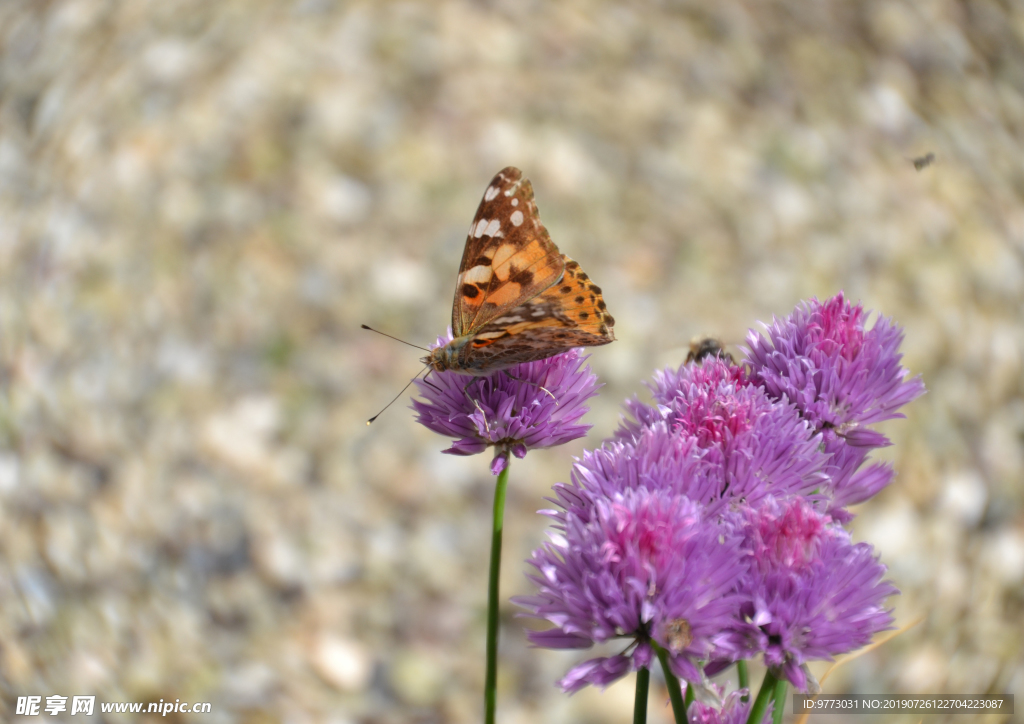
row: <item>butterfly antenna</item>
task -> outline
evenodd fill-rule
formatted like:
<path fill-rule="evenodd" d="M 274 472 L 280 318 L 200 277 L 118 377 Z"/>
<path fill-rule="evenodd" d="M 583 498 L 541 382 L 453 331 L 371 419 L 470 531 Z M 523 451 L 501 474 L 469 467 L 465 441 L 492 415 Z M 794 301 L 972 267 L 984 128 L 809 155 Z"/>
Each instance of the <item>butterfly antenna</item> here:
<path fill-rule="evenodd" d="M 391 335 L 379 331 L 368 326 L 369 325 L 362 324 L 360 328 L 371 331 L 399 342 L 408 346 L 428 352 L 432 351 L 431 350 L 405 341 Z"/>
<path fill-rule="evenodd" d="M 372 417 L 367 420 L 366 424 L 369 426 L 387 409 L 398 400 L 411 385 L 415 381 L 418 379 L 423 370 L 416 374 L 403 388 L 394 399 L 391 400 L 382 410 Z M 428 365 L 425 369 L 431 369 Z"/>

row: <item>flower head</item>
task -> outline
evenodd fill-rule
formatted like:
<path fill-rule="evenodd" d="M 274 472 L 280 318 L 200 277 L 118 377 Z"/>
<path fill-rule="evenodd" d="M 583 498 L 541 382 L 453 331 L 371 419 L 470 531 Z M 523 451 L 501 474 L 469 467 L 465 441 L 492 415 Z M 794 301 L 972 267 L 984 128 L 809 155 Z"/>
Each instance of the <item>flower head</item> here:
<path fill-rule="evenodd" d="M 851 305 L 841 293 L 823 303 L 814 298 L 798 306 L 791 315 L 767 327 L 767 338 L 750 331 L 746 361 L 751 365 L 753 377 L 776 399 L 784 397 L 795 403 L 804 416 L 819 428 L 826 426 L 842 430 L 903 416 L 896 410 L 925 392 L 920 376 L 907 380 L 907 372 L 900 363 L 902 356 L 898 351 L 903 338 L 903 330 L 889 318 L 878 318 L 870 330 L 864 327 L 869 315 L 859 304 Z"/>
<path fill-rule="evenodd" d="M 902 415 L 897 410 L 926 391 L 919 376 L 910 379 L 901 362 L 902 329 L 889 318 L 878 318 L 869 330 L 865 325 L 871 313 L 846 301 L 842 293 L 823 302 L 813 299 L 798 306 L 786 319 L 774 319 L 764 336 L 750 331 L 745 361 L 751 367 L 751 378 L 774 399 L 791 401 L 814 429 L 822 434 L 824 451 L 832 457 L 829 471 L 836 509 L 870 498 L 893 479 L 891 468 L 875 465 L 860 471 L 872 449 L 890 444 L 885 436 L 865 426 Z"/>
<path fill-rule="evenodd" d="M 534 644 L 551 648 L 584 648 L 619 637 L 628 640 L 624 650 L 615 656 L 588 660 L 572 669 L 560 683 L 564 691 L 574 692 L 588 684 L 605 686 L 632 669 L 649 666 L 653 658 L 652 641 L 668 651 L 673 672 L 691 681 L 700 680 L 699 661 L 732 653 L 732 633 L 741 601 L 736 588 L 747 571 L 736 529 L 721 521 L 703 520 L 700 507 L 685 497 L 640 488 L 597 500 L 591 515 L 583 519 L 565 510 L 553 513 L 561 531 L 551 534 L 552 541 L 534 552 L 531 564 L 538 573 L 530 578 L 540 587 L 537 595 L 514 599 L 534 617 L 552 621 L 554 629 L 527 633 Z"/>
<path fill-rule="evenodd" d="M 763 388 L 753 384 L 742 369 L 721 357 L 658 372 L 650 385 L 655 405 L 646 405 L 635 398 L 625 404 L 633 419 L 625 419 L 616 434 L 618 442 L 633 445 L 647 469 L 659 472 L 662 482 L 703 503 L 710 504 L 715 500 L 734 500 L 753 504 L 766 495 L 807 495 L 827 482 L 823 471 L 829 459 L 820 450 L 821 439 L 788 401 L 771 399 Z M 627 468 L 637 464 L 610 450 L 599 450 L 583 458 L 574 475 L 593 484 L 610 473 L 609 456 L 616 458 Z M 697 461 L 685 478 L 674 460 L 684 454 Z M 636 479 L 633 475 L 618 473 L 626 482 Z M 692 481 L 699 481 L 701 488 L 694 489 Z M 710 495 L 702 489 L 711 484 Z"/>
<path fill-rule="evenodd" d="M 655 372 L 651 381 L 647 385 L 655 402 L 654 406 L 641 403 L 635 396 L 624 404 L 632 419 L 625 418 L 615 436 L 620 439 L 634 437 L 645 427 L 673 415 L 678 424 L 699 428 L 704 421 L 705 432 L 711 439 L 720 438 L 724 430 L 716 432 L 713 419 L 686 419 L 690 403 L 696 399 L 698 405 L 708 409 L 718 406 L 742 406 L 736 400 L 730 405 L 728 398 L 733 395 L 741 388 L 752 387 L 752 383 L 744 369 L 723 358 L 709 358 L 700 363 L 685 363 L 677 369 L 668 368 Z"/>
<path fill-rule="evenodd" d="M 583 402 L 596 395 L 600 385 L 595 374 L 584 364 L 586 357 L 578 348 L 543 360 L 520 364 L 505 371 L 498 371 L 486 377 L 471 377 L 448 371 L 430 371 L 428 379 L 415 381 L 423 399 L 413 399 L 413 407 L 418 414 L 418 421 L 437 433 L 454 437 L 453 445 L 442 452 L 457 455 L 470 455 L 482 452 L 489 446 L 497 449 L 491 471 L 496 475 L 506 466 L 509 452 L 522 459 L 528 449 L 552 447 L 584 436 L 591 426 L 578 422 L 589 409 Z M 438 346 L 445 344 L 450 338 L 450 334 L 438 339 Z"/>
<path fill-rule="evenodd" d="M 870 641 L 872 635 L 890 626 L 893 617 L 883 604 L 886 597 L 899 592 L 891 583 L 882 580 L 886 570 L 867 543 L 852 544 L 848 533 L 828 516 L 815 511 L 803 500 L 793 499 L 780 504 L 769 497 L 759 509 L 747 511 L 746 546 L 751 556 L 751 574 L 744 586 L 748 598 L 744 613 L 756 629 L 753 648 L 764 653 L 764 661 L 802 691 L 807 691 L 809 686 L 805 664 L 808 660 L 825 659 L 857 649 Z"/>
<path fill-rule="evenodd" d="M 586 451 L 574 465 L 570 484 L 559 483 L 554 486 L 557 504 L 582 520 L 590 520 L 598 500 L 618 500 L 628 491 L 660 492 L 670 496 L 680 495 L 709 507 L 716 515 L 728 501 L 721 496 L 725 481 L 720 466 L 705 462 L 706 452 L 698 447 L 694 440 L 673 435 L 666 424 L 659 423 L 643 431 L 634 442 L 609 441 L 595 451 Z M 559 520 L 565 517 L 551 511 L 541 511 Z"/>

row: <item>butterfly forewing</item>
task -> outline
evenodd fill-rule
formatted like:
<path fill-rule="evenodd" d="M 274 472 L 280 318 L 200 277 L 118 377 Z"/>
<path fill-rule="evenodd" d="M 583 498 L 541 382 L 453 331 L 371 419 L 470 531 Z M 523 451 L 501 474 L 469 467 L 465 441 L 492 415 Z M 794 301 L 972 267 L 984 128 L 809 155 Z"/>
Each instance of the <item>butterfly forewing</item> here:
<path fill-rule="evenodd" d="M 486 189 L 469 231 L 455 291 L 452 321 L 453 335 L 458 337 L 480 331 L 483 327 L 545 291 L 561 279 L 565 262 L 539 219 L 531 185 L 518 169 L 509 166 L 497 174 Z"/>

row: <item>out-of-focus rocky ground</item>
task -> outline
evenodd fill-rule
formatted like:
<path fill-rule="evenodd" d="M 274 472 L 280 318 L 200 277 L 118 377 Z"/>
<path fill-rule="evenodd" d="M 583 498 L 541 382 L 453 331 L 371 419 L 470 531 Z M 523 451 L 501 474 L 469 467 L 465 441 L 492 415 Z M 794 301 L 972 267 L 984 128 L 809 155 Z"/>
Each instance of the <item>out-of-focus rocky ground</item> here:
<path fill-rule="evenodd" d="M 551 235 L 603 286 L 619 340 L 590 359 L 607 385 L 588 418 L 595 425 L 588 439 L 513 464 L 502 585 L 507 595 L 529 593 L 521 561 L 543 538 L 542 495 L 568 476 L 571 457 L 611 433 L 621 404 L 657 366 L 680 363 L 691 337 L 708 331 L 740 344 L 749 326 L 789 312 L 799 299 L 843 291 L 906 326 L 905 362 L 930 391 L 885 428 L 900 475 L 890 489 L 858 511 L 854 534 L 875 544 L 903 595 L 892 600 L 899 623 L 924 622 L 830 677 L 829 693 L 1013 693 L 1024 703 L 1024 8 L 1009 2 L 926 0 L 879 2 L 436 2 L 6 0 L 0 10 L 0 719 L 11 720 L 17 695 L 96 694 L 100 700 L 210 700 L 214 712 L 165 721 L 373 724 L 480 721 L 490 478 L 487 459 L 441 456 L 448 442 L 418 427 L 402 401 L 368 430 L 364 424 L 419 368 L 415 351 L 358 329 L 363 321 L 422 345 L 444 330 L 466 227 L 491 174 L 512 163 L 531 176 Z M 528 649 L 513 605 L 505 603 L 499 716 L 504 724 L 629 721 L 633 682 L 566 698 L 551 685 L 578 656 Z M 668 722 L 663 689 L 654 686 L 651 721 Z M 918 172 L 910 159 L 932 152 L 936 161 Z"/>

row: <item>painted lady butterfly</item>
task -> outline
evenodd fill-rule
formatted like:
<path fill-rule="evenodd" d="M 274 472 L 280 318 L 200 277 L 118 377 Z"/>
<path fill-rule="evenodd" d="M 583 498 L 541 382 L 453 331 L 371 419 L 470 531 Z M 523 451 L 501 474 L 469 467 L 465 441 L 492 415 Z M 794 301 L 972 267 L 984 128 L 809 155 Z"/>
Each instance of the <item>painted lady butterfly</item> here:
<path fill-rule="evenodd" d="M 508 167 L 499 172 L 488 185 L 470 228 L 458 275 L 452 314 L 452 340 L 422 359 L 425 364 L 438 371 L 448 370 L 467 375 L 482 376 L 522 363 L 543 359 L 576 347 L 604 345 L 614 340 L 614 319 L 608 312 L 600 290 L 573 260 L 560 252 L 539 219 L 531 184 L 516 167 Z"/>

